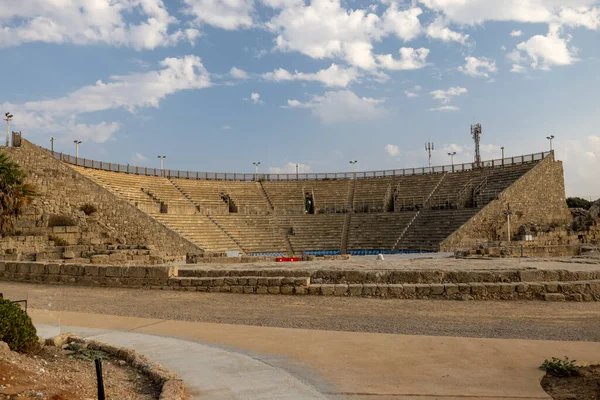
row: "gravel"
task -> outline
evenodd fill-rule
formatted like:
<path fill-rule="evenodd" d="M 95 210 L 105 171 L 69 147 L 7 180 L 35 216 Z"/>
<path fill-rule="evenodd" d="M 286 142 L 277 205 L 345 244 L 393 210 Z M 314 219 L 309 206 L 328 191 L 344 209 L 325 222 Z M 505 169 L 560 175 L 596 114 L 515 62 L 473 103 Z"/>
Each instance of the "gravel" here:
<path fill-rule="evenodd" d="M 600 341 L 600 303 L 549 303 L 538 301 L 465 301 L 381 299 L 308 296 L 254 295 L 162 291 L 135 289 L 72 287 L 0 282 L 0 290 L 6 297 L 14 299 L 28 299 L 31 308 L 163 319 L 294 328 L 421 335 L 495 338 L 512 338 L 581 341 Z"/>

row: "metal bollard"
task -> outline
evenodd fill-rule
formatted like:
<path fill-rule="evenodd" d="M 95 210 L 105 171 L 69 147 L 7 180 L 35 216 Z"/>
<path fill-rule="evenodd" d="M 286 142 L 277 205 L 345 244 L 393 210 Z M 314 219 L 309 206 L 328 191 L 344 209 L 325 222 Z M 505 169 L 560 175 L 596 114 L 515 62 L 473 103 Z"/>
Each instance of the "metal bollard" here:
<path fill-rule="evenodd" d="M 95 363 L 97 379 L 98 395 L 98 400 L 105 400 L 104 386 L 102 372 L 102 364 L 101 359 L 95 359 Z"/>

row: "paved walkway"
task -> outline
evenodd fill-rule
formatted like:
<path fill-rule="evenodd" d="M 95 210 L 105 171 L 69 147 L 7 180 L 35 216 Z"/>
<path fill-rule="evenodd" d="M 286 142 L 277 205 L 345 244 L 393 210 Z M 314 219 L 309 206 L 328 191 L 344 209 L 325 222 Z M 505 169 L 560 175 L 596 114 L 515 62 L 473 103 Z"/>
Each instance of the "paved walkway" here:
<path fill-rule="evenodd" d="M 30 310 L 36 324 L 51 324 L 65 332 L 75 326 L 114 331 L 128 331 L 128 333 L 88 331 L 82 332 L 116 344 L 130 346 L 139 350 L 180 374 L 189 386 L 208 399 L 232 398 L 239 399 L 287 398 L 302 399 L 320 398 L 313 388 L 330 399 L 372 400 L 423 399 L 550 399 L 538 384 L 543 373 L 537 368 L 545 358 L 568 356 L 583 362 L 598 362 L 600 343 L 439 337 L 325 331 L 191 322 L 41 310 Z M 157 348 L 152 341 L 174 345 L 166 350 Z M 237 397 L 218 397 L 227 393 L 236 393 Z M 192 343 L 171 338 L 180 338 L 196 342 Z M 258 388 L 256 393 L 247 392 L 254 387 Z"/>
<path fill-rule="evenodd" d="M 38 334 L 44 337 L 50 337 L 66 332 L 74 332 L 86 338 L 94 339 L 121 347 L 132 348 L 171 370 L 176 372 L 184 381 L 193 399 L 202 399 L 229 400 L 234 399 L 295 400 L 299 399 L 322 400 L 327 398 L 314 388 L 281 369 L 272 366 L 246 355 L 186 340 L 139 333 L 111 330 L 107 331 L 84 327 L 37 324 Z"/>

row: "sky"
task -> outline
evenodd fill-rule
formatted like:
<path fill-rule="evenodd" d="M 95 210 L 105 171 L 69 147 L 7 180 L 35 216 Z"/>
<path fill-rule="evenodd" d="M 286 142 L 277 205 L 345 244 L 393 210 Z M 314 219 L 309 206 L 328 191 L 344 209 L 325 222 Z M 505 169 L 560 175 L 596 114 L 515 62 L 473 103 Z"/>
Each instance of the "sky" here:
<path fill-rule="evenodd" d="M 547 136 L 552 135 L 556 157 L 564 162 L 566 189 L 569 196 L 600 198 L 600 2 L 596 0 L 379 0 L 20 0 L 0 0 L 0 72 L 4 78 L 0 95 L 1 111 L 14 114 L 10 127 L 37 144 L 49 147 L 50 137 L 56 138 L 55 150 L 75 154 L 74 140 L 81 140 L 79 157 L 158 168 L 158 155 L 166 155 L 165 168 L 197 171 L 254 172 L 253 162 L 261 161 L 259 172 L 279 173 L 294 172 L 297 163 L 301 172 L 339 172 L 352 170 L 349 160 L 357 160 L 356 170 L 384 170 L 428 165 L 425 142 L 433 142 L 432 165 L 450 164 L 448 153 L 456 151 L 454 163 L 471 162 L 474 154 L 469 125 L 481 122 L 483 130 L 481 149 L 483 159 L 500 158 L 502 145 L 508 157 L 550 150 Z"/>

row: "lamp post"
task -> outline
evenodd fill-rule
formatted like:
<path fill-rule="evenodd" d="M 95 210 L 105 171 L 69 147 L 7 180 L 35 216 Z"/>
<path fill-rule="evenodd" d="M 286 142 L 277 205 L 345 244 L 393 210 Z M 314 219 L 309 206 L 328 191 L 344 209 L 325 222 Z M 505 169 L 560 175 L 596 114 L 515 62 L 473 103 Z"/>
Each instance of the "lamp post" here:
<path fill-rule="evenodd" d="M 255 167 L 255 181 L 259 180 L 258 179 L 258 168 L 260 164 L 261 166 L 261 162 L 259 161 L 255 162 L 253 162 L 253 164 Z"/>
<path fill-rule="evenodd" d="M 74 140 L 74 141 L 76 148 L 76 164 L 77 162 L 78 157 L 79 159 L 78 155 L 79 145 L 83 142 L 79 140 Z"/>
<path fill-rule="evenodd" d="M 451 158 L 451 164 L 454 170 L 454 165 L 453 158 L 455 154 L 456 156 L 456 151 L 452 151 L 454 152 L 449 152 L 448 154 Z"/>
<path fill-rule="evenodd" d="M 54 155 L 54 144 L 55 138 L 53 137 L 51 137 L 50 142 L 51 146 L 51 150 Z"/>
<path fill-rule="evenodd" d="M 299 176 L 299 165 L 297 162 L 295 166 L 296 170 L 296 180 L 298 180 Z"/>
<path fill-rule="evenodd" d="M 553 150 L 552 143 L 552 140 L 556 137 L 553 135 L 552 135 L 545 137 L 549 140 L 550 146 L 550 152 L 554 151 Z"/>
<path fill-rule="evenodd" d="M 13 118 L 13 115 L 9 112 L 7 112 L 6 111 L 4 120 L 7 122 L 6 139 L 6 147 L 10 146 L 9 145 L 9 132 L 10 122 Z"/>
<path fill-rule="evenodd" d="M 166 158 L 166 156 L 157 156 L 157 157 L 160 161 L 160 167 L 161 171 L 164 170 L 164 161 Z"/>
<path fill-rule="evenodd" d="M 425 149 L 428 153 L 428 165 L 431 169 L 431 154 L 434 149 L 434 143 L 432 142 L 427 142 L 425 145 Z"/>
<path fill-rule="evenodd" d="M 504 166 L 504 149 L 505 149 L 503 145 L 501 148 L 502 155 L 501 160 L 501 165 Z"/>
<path fill-rule="evenodd" d="M 507 216 L 507 238 L 509 245 L 511 242 L 511 237 L 510 220 L 510 216 L 513 215 L 513 212 L 509 209 L 503 213 Z"/>
<path fill-rule="evenodd" d="M 352 160 L 348 162 L 352 165 L 353 171 L 353 177 L 356 178 L 356 163 L 359 161 L 355 160 Z"/>

